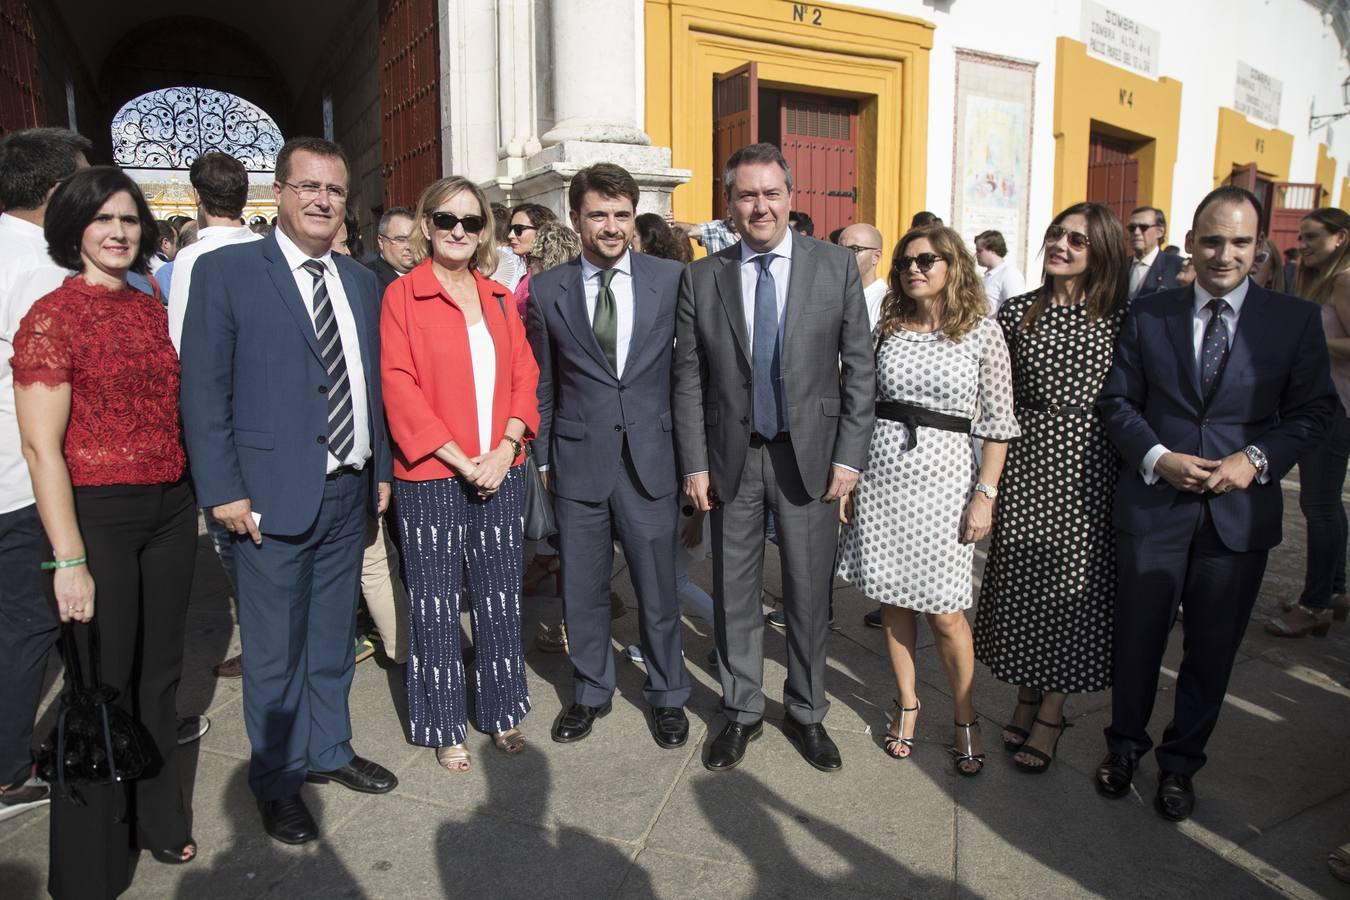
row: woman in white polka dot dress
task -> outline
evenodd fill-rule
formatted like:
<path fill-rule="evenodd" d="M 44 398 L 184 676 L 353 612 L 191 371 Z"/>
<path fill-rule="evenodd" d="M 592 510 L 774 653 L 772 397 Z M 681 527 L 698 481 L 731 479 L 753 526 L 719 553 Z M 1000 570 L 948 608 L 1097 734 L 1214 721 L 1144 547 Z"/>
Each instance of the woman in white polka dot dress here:
<path fill-rule="evenodd" d="M 917 613 L 925 613 L 951 686 L 956 725 L 955 766 L 960 775 L 977 775 L 983 764 L 972 697 L 974 658 L 971 630 L 963 612 L 972 605 L 973 544 L 988 533 L 1008 440 L 1020 434 L 1014 417 L 1009 361 L 1001 329 L 985 316 L 986 302 L 974 261 L 957 233 L 939 225 L 912 229 L 896 247 L 888 280 L 890 287 L 878 326 L 877 373 L 877 420 L 866 469 L 843 516 L 850 523 L 842 533 L 840 574 L 882 607 L 883 627 L 899 693 L 885 741 L 886 752 L 899 759 L 909 757 L 918 709 L 914 660 Z M 981 462 L 977 468 L 971 433 L 985 442 Z"/>
<path fill-rule="evenodd" d="M 1118 469 L 1118 459 L 1097 418 L 1094 404 L 1112 361 L 1116 336 L 1125 311 L 1128 281 L 1123 228 L 1113 212 L 1100 204 L 1081 203 L 1064 210 L 1048 228 L 1044 248 L 1044 285 L 1036 291 L 1008 300 L 997 315 L 1011 353 L 1016 412 L 1024 434 L 1009 453 L 990 550 L 983 576 L 975 629 L 976 654 L 1000 680 L 1019 686 L 1017 705 L 1002 738 L 1020 770 L 1043 774 L 1052 761 L 1065 726 L 1064 705 L 1068 694 L 1103 690 L 1110 686 L 1112 626 L 1116 576 L 1111 510 Z"/>

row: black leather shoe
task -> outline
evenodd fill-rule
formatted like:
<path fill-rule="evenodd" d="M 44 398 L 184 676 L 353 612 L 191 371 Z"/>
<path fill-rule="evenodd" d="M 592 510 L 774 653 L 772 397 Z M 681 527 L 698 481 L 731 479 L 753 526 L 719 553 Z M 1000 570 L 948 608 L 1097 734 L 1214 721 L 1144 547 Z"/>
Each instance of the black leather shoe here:
<path fill-rule="evenodd" d="M 759 737 L 762 732 L 762 720 L 749 725 L 730 721 L 710 745 L 708 756 L 704 764 L 706 768 L 712 771 L 722 771 L 732 769 L 742 761 L 748 742 Z"/>
<path fill-rule="evenodd" d="M 612 709 L 612 702 L 608 701 L 598 708 L 575 703 L 560 716 L 552 730 L 552 738 L 555 742 L 568 743 L 582 740 L 591 733 L 594 721 L 609 714 Z"/>
<path fill-rule="evenodd" d="M 1160 776 L 1154 805 L 1157 812 L 1164 818 L 1177 822 L 1184 821 L 1192 814 L 1195 804 L 1195 795 L 1191 777 L 1175 773 L 1163 772 Z"/>
<path fill-rule="evenodd" d="M 670 749 L 677 748 L 686 744 L 689 728 L 689 721 L 682 707 L 654 707 L 652 712 L 653 716 L 653 735 L 657 744 L 663 748 Z"/>
<path fill-rule="evenodd" d="M 823 725 L 819 723 L 801 724 L 789 716 L 784 719 L 783 730 L 784 734 L 809 764 L 820 771 L 833 772 L 842 769 L 842 762 L 838 748 L 828 735 Z"/>
<path fill-rule="evenodd" d="M 333 781 L 356 792 L 375 794 L 387 793 L 397 787 L 398 779 L 394 774 L 377 763 L 355 755 L 346 765 L 338 769 L 324 772 L 310 771 L 305 778 L 308 783 L 323 784 Z"/>
<path fill-rule="evenodd" d="M 1096 771 L 1095 784 L 1097 792 L 1103 796 L 1114 800 L 1129 795 L 1135 766 L 1132 760 L 1114 753 L 1107 753 Z"/>
<path fill-rule="evenodd" d="M 265 832 L 274 839 L 287 844 L 300 844 L 314 840 L 318 837 L 318 827 L 300 796 L 297 794 L 290 797 L 276 800 L 259 800 L 258 804 Z"/>

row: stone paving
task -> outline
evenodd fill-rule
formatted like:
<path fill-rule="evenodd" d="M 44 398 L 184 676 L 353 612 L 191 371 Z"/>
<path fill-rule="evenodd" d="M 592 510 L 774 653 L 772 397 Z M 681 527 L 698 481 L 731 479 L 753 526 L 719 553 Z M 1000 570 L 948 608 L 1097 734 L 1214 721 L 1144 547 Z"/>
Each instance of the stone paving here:
<path fill-rule="evenodd" d="M 532 745 L 518 758 L 497 753 L 485 735 L 471 733 L 472 772 L 460 775 L 440 770 L 431 751 L 409 746 L 400 723 L 402 672 L 379 656 L 358 666 L 351 698 L 356 750 L 394 770 L 402 784 L 384 797 L 353 794 L 335 785 L 304 788 L 324 837 L 300 848 L 285 847 L 264 836 L 246 781 L 247 744 L 238 681 L 215 681 L 209 667 L 239 647 L 227 592 L 206 538 L 200 542 L 180 711 L 210 713 L 213 729 L 187 751 L 199 860 L 186 867 L 163 866 L 143 854 L 129 898 L 408 898 L 507 895 L 567 898 L 724 897 L 1350 897 L 1350 888 L 1332 879 L 1323 864 L 1329 849 L 1350 839 L 1350 624 L 1336 625 L 1329 638 L 1279 641 L 1259 630 L 1278 599 L 1301 586 L 1304 550 L 1296 483 L 1286 480 L 1286 541 L 1273 557 L 1198 788 L 1198 813 L 1180 827 L 1162 821 L 1150 808 L 1157 768 L 1144 764 L 1133 797 L 1114 802 L 1098 798 L 1090 785 L 1110 707 L 1108 693 L 1075 697 L 1068 708 L 1073 724 L 1049 773 L 1032 779 L 1016 771 L 998 743 L 997 725 L 1011 710 L 1012 691 L 977 670 L 977 708 L 984 721 L 988 766 L 976 780 L 955 775 L 944 747 L 952 738 L 946 684 L 926 633 L 921 631 L 920 690 L 924 704 L 913 759 L 900 763 L 885 756 L 878 738 L 894 688 L 880 633 L 861 624 L 869 603 L 850 588 L 836 592 L 837 631 L 830 636 L 828 685 L 833 705 L 827 723 L 844 756 L 842 773 L 821 774 L 805 764 L 780 733 L 784 640 L 773 630 L 767 640 L 769 707 L 765 731 L 738 770 L 714 776 L 700 765 L 706 736 L 720 729 L 717 683 L 704 662 L 711 644 L 710 626 L 686 619 L 686 651 L 694 681 L 690 743 L 677 751 L 660 750 L 650 738 L 641 695 L 642 671 L 621 655 L 614 711 L 585 742 L 558 746 L 547 732 L 571 692 L 567 659 L 533 649 L 536 623 L 559 618 L 557 598 L 528 600 L 524 625 L 534 710 L 522 726 Z M 44 897 L 49 814 L 40 810 L 0 823 L 0 898 Z M 632 589 L 621 569 L 613 582 L 631 612 L 614 623 L 616 652 L 637 636 Z M 1167 720 L 1181 644 L 1178 626 L 1160 688 L 1155 739 Z M 694 569 L 695 580 L 709 584 L 709 562 Z M 49 728 L 54 685 L 38 733 Z"/>

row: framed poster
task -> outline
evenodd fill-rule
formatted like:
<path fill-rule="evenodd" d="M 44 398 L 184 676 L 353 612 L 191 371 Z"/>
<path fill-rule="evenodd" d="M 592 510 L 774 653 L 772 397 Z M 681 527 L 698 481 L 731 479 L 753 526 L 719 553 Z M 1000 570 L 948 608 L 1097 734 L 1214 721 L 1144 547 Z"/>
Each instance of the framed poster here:
<path fill-rule="evenodd" d="M 1026 272 L 1028 260 L 1028 202 L 1030 183 L 1035 63 L 958 49 L 956 53 L 956 92 L 953 167 L 953 227 L 964 237 L 973 253 L 975 235 L 991 229 L 1001 232 L 1008 246 L 1008 262 L 1028 275 L 1027 284 L 1039 283 L 1039 276 Z"/>

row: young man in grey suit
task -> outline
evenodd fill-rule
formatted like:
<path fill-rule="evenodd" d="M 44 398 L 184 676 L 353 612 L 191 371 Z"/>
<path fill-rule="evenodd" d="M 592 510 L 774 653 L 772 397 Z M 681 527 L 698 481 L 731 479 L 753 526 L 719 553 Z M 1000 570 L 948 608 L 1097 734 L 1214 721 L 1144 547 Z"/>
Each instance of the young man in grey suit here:
<path fill-rule="evenodd" d="M 570 656 L 574 666 L 574 703 L 560 715 L 552 731 L 553 740 L 567 744 L 589 736 L 594 720 L 609 713 L 615 685 L 615 662 L 611 644 L 609 586 L 613 556 L 612 533 L 618 533 L 638 600 L 641 647 L 648 673 L 643 695 L 652 708 L 652 734 L 663 749 L 685 744 L 689 723 L 683 709 L 691 690 L 682 655 L 679 605 L 675 589 L 677 486 L 670 405 L 675 306 L 686 271 L 678 263 L 630 252 L 640 188 L 630 174 L 619 166 L 600 163 L 577 172 L 569 188 L 570 217 L 584 247 L 578 259 L 530 278 L 526 328 L 540 369 L 538 393 L 541 422 L 534 445 L 537 462 L 553 494 L 560 539 L 561 585 Z"/>
<path fill-rule="evenodd" d="M 733 153 L 722 176 L 729 208 L 742 242 L 694 263 L 678 308 L 674 371 L 677 444 L 688 497 L 699 509 L 712 511 L 716 629 L 726 726 L 711 745 L 705 765 L 713 771 L 733 768 L 743 757 L 747 743 L 761 733 L 764 708 L 762 584 L 766 512 L 773 512 L 781 548 L 788 644 L 784 732 L 811 765 L 823 771 L 839 770 L 842 759 L 821 723 L 828 710 L 824 681 L 828 610 L 841 501 L 850 495 L 866 462 L 875 416 L 875 376 L 868 318 L 859 273 L 853 252 L 788 231 L 792 196 L 790 167 L 776 146 L 756 143 Z"/>

